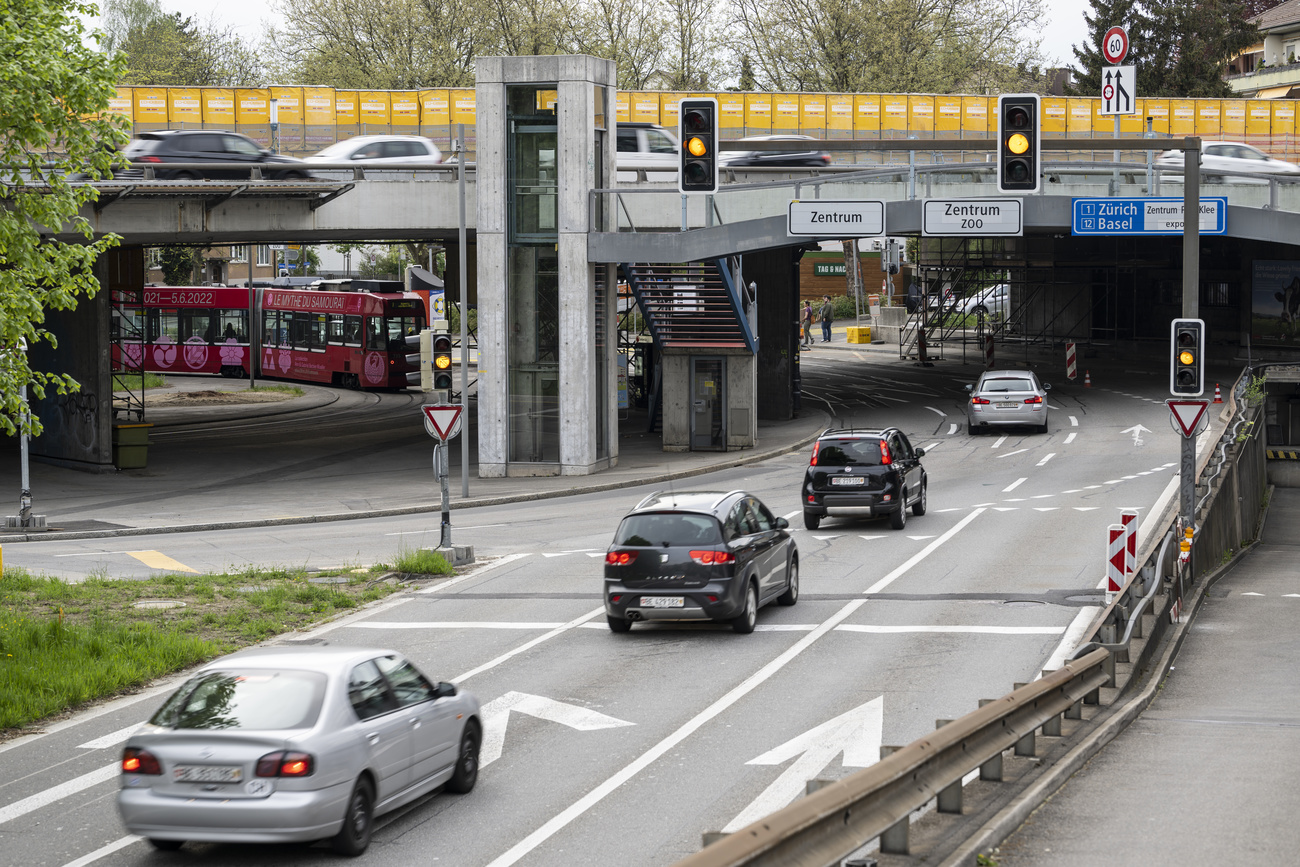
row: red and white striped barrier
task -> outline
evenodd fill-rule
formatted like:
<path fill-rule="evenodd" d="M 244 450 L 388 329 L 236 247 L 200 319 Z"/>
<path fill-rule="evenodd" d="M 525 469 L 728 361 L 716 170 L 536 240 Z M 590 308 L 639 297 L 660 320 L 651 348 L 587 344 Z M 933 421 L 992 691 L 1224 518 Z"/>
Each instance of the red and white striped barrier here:
<path fill-rule="evenodd" d="M 1136 573 L 1136 552 L 1137 548 L 1138 512 L 1125 509 L 1121 514 L 1121 523 L 1125 530 L 1125 575 L 1126 581 Z"/>
<path fill-rule="evenodd" d="M 1114 594 L 1123 589 L 1127 556 L 1124 525 L 1118 524 L 1111 524 L 1107 529 L 1106 575 L 1107 579 L 1106 599 L 1107 605 L 1113 600 Z"/>
<path fill-rule="evenodd" d="M 986 369 L 992 371 L 995 367 L 995 350 L 994 337 L 991 335 L 984 335 L 984 350 Z"/>
<path fill-rule="evenodd" d="M 1072 381 L 1077 380 L 1076 351 L 1076 344 L 1072 341 L 1066 343 L 1066 374 L 1068 379 Z"/>

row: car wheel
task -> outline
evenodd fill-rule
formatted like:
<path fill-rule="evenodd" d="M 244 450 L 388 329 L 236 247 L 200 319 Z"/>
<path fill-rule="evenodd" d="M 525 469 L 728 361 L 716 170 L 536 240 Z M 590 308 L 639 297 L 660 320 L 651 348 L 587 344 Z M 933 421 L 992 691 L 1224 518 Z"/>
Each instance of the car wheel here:
<path fill-rule="evenodd" d="M 971 312 L 975 315 L 980 316 L 986 316 L 988 312 L 986 307 L 980 305 L 973 308 Z"/>
<path fill-rule="evenodd" d="M 183 845 L 184 841 L 176 840 L 165 840 L 153 838 L 148 838 L 148 842 L 155 848 L 161 851 L 178 851 Z"/>
<path fill-rule="evenodd" d="M 927 506 L 927 495 L 928 481 L 923 479 L 921 487 L 919 498 L 912 506 L 912 514 L 917 517 L 923 516 L 926 512 Z"/>
<path fill-rule="evenodd" d="M 907 520 L 907 505 L 905 494 L 900 493 L 901 501 L 898 508 L 894 511 L 890 513 L 890 525 L 893 530 L 904 530 Z"/>
<path fill-rule="evenodd" d="M 1038 426 L 1038 433 L 1043 434 L 1047 434 L 1049 431 L 1049 427 L 1046 421 L 1044 423 Z"/>
<path fill-rule="evenodd" d="M 778 604 L 785 606 L 792 606 L 796 604 L 799 594 L 799 565 L 797 556 L 792 555 L 788 565 L 788 576 L 787 589 L 777 600 Z"/>
<path fill-rule="evenodd" d="M 331 841 L 332 848 L 341 854 L 355 857 L 364 853 L 369 844 L 373 826 L 374 792 L 372 782 L 366 777 L 360 777 L 355 785 L 347 804 L 342 827 L 338 833 Z"/>
<path fill-rule="evenodd" d="M 607 615 L 607 622 L 611 631 L 615 633 L 626 633 L 630 631 L 632 627 L 632 621 L 624 618 L 611 615 Z"/>
<path fill-rule="evenodd" d="M 758 604 L 757 591 L 756 587 L 751 581 L 746 590 L 744 608 L 740 614 L 732 620 L 732 626 L 734 631 L 739 634 L 749 634 L 753 632 L 756 624 Z"/>
<path fill-rule="evenodd" d="M 479 767 L 479 754 L 481 737 L 477 723 L 470 720 L 463 732 L 454 773 L 446 785 L 448 791 L 459 794 L 466 794 L 473 790 L 476 783 Z"/>
<path fill-rule="evenodd" d="M 173 175 L 173 179 L 178 180 L 199 180 L 199 175 L 191 171 L 179 171 Z"/>
<path fill-rule="evenodd" d="M 967 433 L 971 436 L 975 436 L 979 434 L 979 432 L 974 424 L 968 421 L 967 426 Z"/>
<path fill-rule="evenodd" d="M 809 530 L 817 530 L 819 526 L 821 517 L 804 511 L 803 516 L 805 528 Z"/>

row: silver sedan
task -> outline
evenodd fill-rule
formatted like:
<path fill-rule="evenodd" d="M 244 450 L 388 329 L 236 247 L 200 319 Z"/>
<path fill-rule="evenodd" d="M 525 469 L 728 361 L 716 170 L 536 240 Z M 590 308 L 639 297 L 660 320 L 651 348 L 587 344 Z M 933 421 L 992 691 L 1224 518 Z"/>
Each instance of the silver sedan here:
<path fill-rule="evenodd" d="M 337 851 L 354 857 L 367 849 L 375 817 L 410 802 L 440 786 L 457 793 L 468 793 L 476 783 L 482 730 L 477 698 L 447 682 L 433 683 L 404 658 L 392 651 L 343 647 L 253 649 L 212 662 L 187 681 L 125 745 L 117 805 L 126 828 L 164 850 L 177 850 L 186 841 L 273 843 L 330 840 Z"/>
<path fill-rule="evenodd" d="M 975 384 L 965 386 L 971 395 L 967 403 L 968 433 L 974 434 L 995 426 L 1028 425 L 1036 427 L 1039 433 L 1048 433 L 1048 411 L 1045 394 L 1052 386 L 1040 382 L 1034 372 L 1019 370 L 999 370 L 984 372 Z"/>

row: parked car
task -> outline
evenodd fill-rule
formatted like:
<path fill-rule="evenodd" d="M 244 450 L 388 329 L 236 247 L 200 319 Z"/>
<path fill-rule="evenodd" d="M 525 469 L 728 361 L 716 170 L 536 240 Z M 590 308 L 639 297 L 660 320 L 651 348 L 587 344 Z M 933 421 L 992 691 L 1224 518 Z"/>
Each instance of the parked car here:
<path fill-rule="evenodd" d="M 1257 148 L 1247 144 L 1235 142 L 1209 141 L 1202 144 L 1201 178 L 1213 178 L 1216 171 L 1225 171 L 1291 175 L 1300 173 L 1300 166 L 1274 158 Z M 1184 155 L 1181 149 L 1164 151 L 1155 163 L 1162 169 L 1182 170 L 1184 166 Z M 1248 178 L 1233 179 L 1247 181 L 1253 180 Z"/>
<path fill-rule="evenodd" d="M 975 383 L 965 387 L 971 393 L 967 405 L 968 433 L 973 434 L 984 431 L 993 426 L 1032 425 L 1041 433 L 1048 433 L 1048 409 L 1045 395 L 1052 386 L 1041 382 L 1034 372 L 1023 370 L 998 370 L 984 372 Z"/>
<path fill-rule="evenodd" d="M 638 621 L 729 621 L 736 633 L 747 634 L 755 630 L 758 608 L 774 600 L 783 605 L 795 605 L 799 592 L 798 551 L 784 518 L 775 517 L 761 501 L 744 491 L 719 492 L 697 491 L 689 492 L 657 492 L 643 499 L 622 521 L 606 554 L 604 600 L 610 630 L 624 634 Z"/>
<path fill-rule="evenodd" d="M 154 172 L 157 179 L 249 179 L 252 165 L 262 165 L 264 179 L 289 180 L 310 178 L 311 174 L 303 161 L 274 153 L 243 134 L 217 130 L 160 130 L 139 133 L 122 152 L 126 161 L 155 164 Z M 248 166 L 213 168 L 199 167 L 166 168 L 168 163 L 242 163 Z M 116 178 L 142 177 L 143 173 L 139 167 L 116 171 Z"/>
<path fill-rule="evenodd" d="M 920 461 L 925 449 L 914 448 L 902 430 L 893 427 L 880 429 L 827 429 L 815 442 L 801 490 L 805 528 L 815 531 L 824 517 L 890 518 L 891 528 L 902 530 L 906 524 L 908 507 L 916 517 L 924 516 L 927 508 L 928 477 Z"/>
<path fill-rule="evenodd" d="M 436 144 L 426 137 L 411 135 L 361 135 L 338 142 L 305 159 L 309 163 L 323 163 L 359 162 L 369 166 L 396 166 L 414 164 L 437 164 L 442 162 L 442 154 Z"/>
<path fill-rule="evenodd" d="M 788 150 L 772 151 L 722 151 L 719 156 L 719 166 L 726 168 L 755 167 L 769 166 L 778 167 L 824 167 L 830 164 L 831 156 L 829 152 L 806 144 L 806 142 L 818 142 L 814 137 L 802 135 L 769 135 L 745 137 L 739 141 L 788 141 L 793 143 Z"/>
<path fill-rule="evenodd" d="M 617 123 L 616 134 L 616 166 L 619 180 L 636 180 L 638 171 L 646 171 L 648 180 L 654 181 L 675 182 L 679 161 L 679 143 L 676 134 L 665 128 L 651 123 Z"/>
<path fill-rule="evenodd" d="M 1005 284 L 1000 284 L 977 291 L 966 297 L 962 303 L 962 310 L 965 315 L 993 315 L 1004 319 L 1008 317 L 1010 308 L 1009 295 L 1009 286 Z"/>
<path fill-rule="evenodd" d="M 387 650 L 329 646 L 262 649 L 242 652 L 209 663 L 170 696 L 144 727 L 128 737 L 123 753 L 117 807 L 128 832 L 145 837 L 159 850 L 177 850 L 187 841 L 273 843 L 329 839 L 342 854 L 359 855 L 368 847 L 375 817 L 411 802 L 440 786 L 457 793 L 469 792 L 476 784 L 482 729 L 478 699 L 448 682 L 434 683 L 399 654 Z"/>

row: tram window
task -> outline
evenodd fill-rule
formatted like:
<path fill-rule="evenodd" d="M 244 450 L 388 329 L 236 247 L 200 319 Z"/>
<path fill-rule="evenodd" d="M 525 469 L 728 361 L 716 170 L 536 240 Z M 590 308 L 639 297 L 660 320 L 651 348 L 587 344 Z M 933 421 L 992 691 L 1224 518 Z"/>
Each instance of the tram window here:
<path fill-rule="evenodd" d="M 111 321 L 113 339 L 133 339 L 138 340 L 142 337 L 145 320 L 144 310 L 137 308 L 121 308 L 114 309 Z"/>
<path fill-rule="evenodd" d="M 179 331 L 178 311 L 174 309 L 158 309 L 156 318 L 151 318 L 150 325 L 150 341 L 157 343 L 177 343 Z"/>
<path fill-rule="evenodd" d="M 384 320 L 379 317 L 366 317 L 366 349 L 380 351 L 387 351 L 386 337 L 384 331 Z"/>
<path fill-rule="evenodd" d="M 361 316 L 344 315 L 344 344 L 354 346 L 360 346 L 361 342 Z"/>
<path fill-rule="evenodd" d="M 214 336 L 211 311 L 206 309 L 186 309 L 178 311 L 179 342 L 188 342 L 192 338 L 197 337 L 206 342 L 211 343 Z"/>
<path fill-rule="evenodd" d="M 404 337 L 419 334 L 422 326 L 422 320 L 414 316 L 396 316 L 384 318 L 385 328 L 390 348 L 397 350 L 404 349 Z"/>
<path fill-rule="evenodd" d="M 309 330 L 311 345 L 312 349 L 321 350 L 325 348 L 327 340 L 327 315 L 323 313 L 317 313 L 313 314 L 309 314 Z"/>
<path fill-rule="evenodd" d="M 344 317 L 340 314 L 328 314 L 328 322 L 327 339 L 330 344 L 339 344 L 343 343 L 344 337 Z"/>
<path fill-rule="evenodd" d="M 247 311 L 235 309 L 220 309 L 218 314 L 219 333 L 217 339 L 220 343 L 232 338 L 238 343 L 247 343 Z"/>
<path fill-rule="evenodd" d="M 287 328 L 281 327 L 279 316 L 279 311 L 265 311 L 263 337 L 263 345 L 283 346 L 288 344 L 287 335 Z"/>

